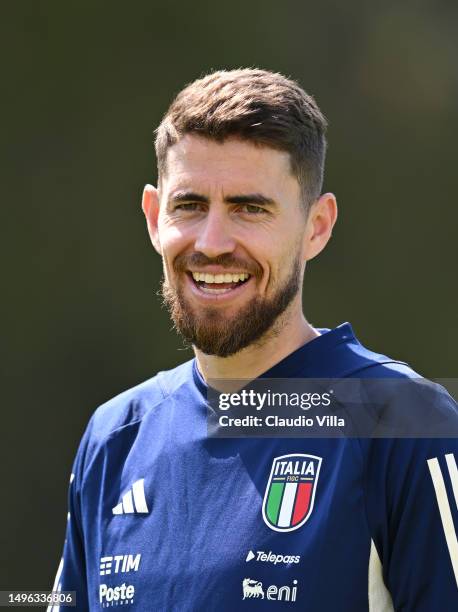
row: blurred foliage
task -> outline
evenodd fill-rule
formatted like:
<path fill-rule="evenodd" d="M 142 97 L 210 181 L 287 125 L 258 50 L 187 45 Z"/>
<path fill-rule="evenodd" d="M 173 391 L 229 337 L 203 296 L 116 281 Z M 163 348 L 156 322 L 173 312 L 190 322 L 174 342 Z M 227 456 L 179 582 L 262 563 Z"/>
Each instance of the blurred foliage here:
<path fill-rule="evenodd" d="M 3 346 L 5 357 L 4 431 L 2 487 L 8 503 L 3 504 L 0 556 L 3 588 L 46 588 L 51 584 L 63 541 L 66 483 L 78 441 L 91 412 L 100 403 L 128 387 L 190 357 L 174 333 L 156 294 L 161 274 L 160 260 L 150 247 L 140 208 L 142 184 L 155 181 L 153 131 L 174 94 L 186 83 L 213 68 L 259 66 L 291 75 L 315 96 L 330 122 L 326 189 L 337 193 L 341 215 L 331 245 L 306 271 L 305 312 L 314 325 L 331 326 L 350 319 L 360 339 L 373 348 L 409 362 L 419 371 L 431 377 L 456 377 L 457 311 L 456 269 L 458 249 L 454 233 L 458 220 L 455 140 L 458 120 L 457 30 L 458 4 L 447 0 L 317 2 L 260 0 L 225 3 L 182 3 L 22 0 L 3 6 L 1 27 L 3 124 L 2 249 L 7 270 L 2 302 Z"/>

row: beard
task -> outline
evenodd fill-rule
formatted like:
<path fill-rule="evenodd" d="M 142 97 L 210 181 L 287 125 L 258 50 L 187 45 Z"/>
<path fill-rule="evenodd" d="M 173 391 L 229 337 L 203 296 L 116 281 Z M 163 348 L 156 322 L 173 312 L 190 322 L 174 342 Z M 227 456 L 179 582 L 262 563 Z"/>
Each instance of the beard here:
<path fill-rule="evenodd" d="M 288 307 L 300 290 L 301 282 L 301 264 L 299 258 L 296 258 L 289 276 L 275 291 L 270 298 L 255 297 L 230 317 L 225 316 L 221 309 L 209 307 L 196 311 L 184 296 L 182 284 L 173 289 L 165 278 L 162 284 L 162 294 L 164 302 L 169 311 L 176 330 L 190 343 L 205 354 L 221 357 L 228 357 L 251 345 L 264 343 L 268 337 L 278 334 L 281 325 L 279 317 Z M 175 271 L 184 273 L 189 268 L 187 264 L 191 261 L 198 265 L 213 263 L 230 268 L 248 269 L 245 263 L 235 259 L 229 255 L 223 255 L 211 260 L 200 254 L 196 253 L 186 258 L 178 257 L 174 265 Z M 255 279 L 262 273 L 259 267 L 252 270 Z"/>

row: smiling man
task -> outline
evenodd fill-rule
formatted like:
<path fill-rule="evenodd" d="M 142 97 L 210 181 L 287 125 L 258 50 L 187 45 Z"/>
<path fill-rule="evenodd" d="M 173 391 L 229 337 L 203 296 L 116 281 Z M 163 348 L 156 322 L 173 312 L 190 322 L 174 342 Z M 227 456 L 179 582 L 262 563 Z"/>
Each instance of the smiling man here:
<path fill-rule="evenodd" d="M 150 186 L 145 189 L 143 205 L 153 243 L 163 257 L 165 277 L 163 291 L 177 328 L 198 352 L 200 369 L 207 378 L 220 374 L 234 376 L 256 376 L 318 334 L 304 318 L 301 304 L 302 282 L 305 262 L 315 256 L 325 245 L 330 236 L 336 217 L 336 203 L 333 194 L 325 194 L 314 201 L 313 209 L 309 212 L 309 199 L 291 170 L 290 155 L 285 151 L 257 145 L 233 135 L 220 142 L 194 134 L 187 134 L 167 152 L 167 165 L 160 174 L 160 193 Z M 163 136 L 159 128 L 158 141 Z"/>
<path fill-rule="evenodd" d="M 334 329 L 315 329 L 303 315 L 302 287 L 306 263 L 320 253 L 330 239 L 337 215 L 335 196 L 322 192 L 326 122 L 315 101 L 294 82 L 278 74 L 254 69 L 215 72 L 187 86 L 174 100 L 157 131 L 158 188 L 145 187 L 142 204 L 152 243 L 164 262 L 163 295 L 177 331 L 193 346 L 195 358 L 171 371 L 163 372 L 101 406 L 91 419 L 75 459 L 69 493 L 69 518 L 63 556 L 54 589 L 76 591 L 79 610 L 126 605 L 141 611 L 296 609 L 314 612 L 380 612 L 398 610 L 421 612 L 458 609 L 458 543 L 456 535 L 458 480 L 455 439 L 345 438 L 212 438 L 207 435 L 209 381 L 220 379 L 315 379 L 398 380 L 415 386 L 419 376 L 407 365 L 362 347 L 347 322 Z M 425 382 L 415 397 L 416 409 L 428 409 L 456 427 L 457 406 L 443 388 Z M 383 414 L 400 406 L 393 394 L 381 389 Z"/>

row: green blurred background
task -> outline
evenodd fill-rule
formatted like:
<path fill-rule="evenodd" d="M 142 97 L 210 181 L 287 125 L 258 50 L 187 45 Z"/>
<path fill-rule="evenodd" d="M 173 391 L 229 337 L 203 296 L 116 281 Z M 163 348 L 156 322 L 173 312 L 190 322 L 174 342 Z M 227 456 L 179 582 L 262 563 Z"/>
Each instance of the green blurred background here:
<path fill-rule="evenodd" d="M 66 518 L 66 490 L 72 459 L 86 422 L 97 405 L 119 392 L 190 357 L 174 333 L 156 294 L 161 274 L 160 260 L 150 246 L 139 204 L 143 183 L 156 181 L 152 134 L 173 95 L 186 83 L 211 69 L 253 66 L 277 70 L 294 77 L 315 97 L 330 121 L 326 189 L 337 193 L 341 215 L 331 245 L 306 271 L 305 311 L 312 324 L 329 327 L 350 319 L 360 339 L 373 348 L 409 362 L 427 377 L 457 376 L 457 203 L 458 179 L 456 145 L 458 130 L 458 3 L 446 0 L 314 2 L 233 1 L 225 3 L 183 2 L 19 1 L 2 5 L 2 88 L 4 157 L 2 163 L 2 248 L 6 282 L 2 282 L 4 377 L 2 467 L 1 588 L 50 588 L 60 555 Z"/>

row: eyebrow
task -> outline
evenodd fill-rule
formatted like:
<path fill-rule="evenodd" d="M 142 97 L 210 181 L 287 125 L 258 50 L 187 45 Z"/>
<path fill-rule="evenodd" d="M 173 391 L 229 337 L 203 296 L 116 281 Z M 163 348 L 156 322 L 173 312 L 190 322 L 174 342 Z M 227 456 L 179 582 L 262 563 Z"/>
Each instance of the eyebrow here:
<path fill-rule="evenodd" d="M 275 206 L 276 202 L 272 199 L 259 193 L 251 193 L 253 194 L 233 195 L 229 195 L 224 198 L 224 202 L 228 204 L 251 204 L 267 206 Z M 209 197 L 193 192 L 177 192 L 171 199 L 172 202 L 194 202 L 209 203 Z"/>

